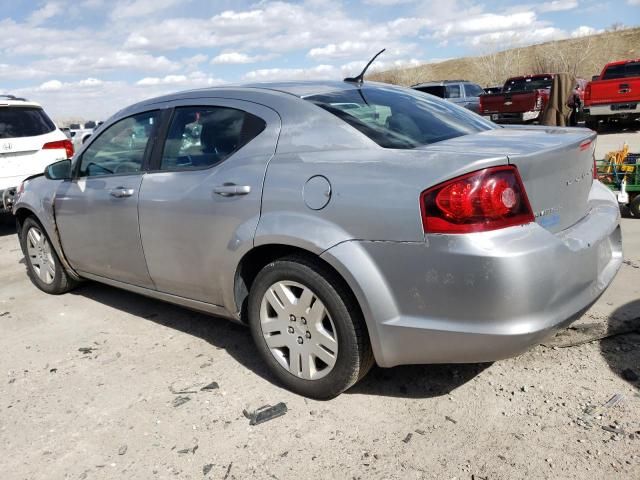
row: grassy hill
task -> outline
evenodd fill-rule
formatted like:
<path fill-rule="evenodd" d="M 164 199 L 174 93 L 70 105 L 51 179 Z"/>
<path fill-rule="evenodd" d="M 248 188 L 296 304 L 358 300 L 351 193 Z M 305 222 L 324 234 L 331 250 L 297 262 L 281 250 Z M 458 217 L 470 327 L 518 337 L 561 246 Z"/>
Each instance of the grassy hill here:
<path fill-rule="evenodd" d="M 483 86 L 500 85 L 510 76 L 538 73 L 568 72 L 576 76 L 590 80 L 592 76 L 599 74 L 603 66 L 610 61 L 640 57 L 640 28 L 630 28 L 600 34 L 550 42 L 525 47 L 508 49 L 507 45 L 499 46 L 488 46 L 486 54 L 475 57 L 466 57 L 414 67 L 371 73 L 366 79 L 403 85 L 412 85 L 420 82 L 451 79 L 463 79 L 473 81 Z"/>

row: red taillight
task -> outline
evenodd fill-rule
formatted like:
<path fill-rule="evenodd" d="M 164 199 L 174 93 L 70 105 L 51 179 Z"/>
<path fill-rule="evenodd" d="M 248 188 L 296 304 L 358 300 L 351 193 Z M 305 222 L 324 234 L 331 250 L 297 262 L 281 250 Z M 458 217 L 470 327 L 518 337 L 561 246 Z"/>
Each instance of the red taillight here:
<path fill-rule="evenodd" d="M 421 194 L 421 211 L 425 233 L 466 233 L 487 231 L 534 222 L 534 217 L 525 190 L 517 170 L 513 165 L 489 168 L 467 174 L 428 189 Z"/>
<path fill-rule="evenodd" d="M 584 98 L 585 102 L 589 100 L 591 100 L 591 90 L 592 88 L 590 83 L 589 82 L 586 86 L 584 93 Z"/>
<path fill-rule="evenodd" d="M 66 153 L 66 158 L 72 158 L 74 153 L 74 149 L 73 145 L 71 141 L 67 139 L 64 140 L 49 142 L 43 145 L 42 149 L 64 149 Z"/>
<path fill-rule="evenodd" d="M 542 108 L 542 97 L 540 91 L 536 90 L 535 93 L 535 110 L 541 110 Z"/>
<path fill-rule="evenodd" d="M 484 95 L 480 95 L 479 98 L 479 111 L 480 113 L 484 113 L 483 96 Z"/>

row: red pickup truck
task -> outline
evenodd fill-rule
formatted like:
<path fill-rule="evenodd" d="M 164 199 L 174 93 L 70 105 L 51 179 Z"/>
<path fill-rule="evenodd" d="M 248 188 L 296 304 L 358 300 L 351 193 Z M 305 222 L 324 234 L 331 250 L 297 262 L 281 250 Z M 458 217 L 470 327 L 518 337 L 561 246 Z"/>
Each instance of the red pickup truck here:
<path fill-rule="evenodd" d="M 480 95 L 479 114 L 489 117 L 496 123 L 530 123 L 538 120 L 542 113 L 547 103 L 554 74 L 536 74 L 509 78 L 505 83 L 501 93 Z M 582 104 L 583 91 L 586 84 L 586 80 L 578 79 L 574 94 L 568 103 L 575 111 L 571 124 L 575 124 L 577 112 Z"/>
<path fill-rule="evenodd" d="M 616 120 L 622 122 L 633 122 L 640 117 L 640 59 L 611 62 L 606 65 L 599 76 L 587 84 L 585 92 L 585 106 L 584 110 L 586 126 L 596 130 L 601 119 L 605 122 Z"/>

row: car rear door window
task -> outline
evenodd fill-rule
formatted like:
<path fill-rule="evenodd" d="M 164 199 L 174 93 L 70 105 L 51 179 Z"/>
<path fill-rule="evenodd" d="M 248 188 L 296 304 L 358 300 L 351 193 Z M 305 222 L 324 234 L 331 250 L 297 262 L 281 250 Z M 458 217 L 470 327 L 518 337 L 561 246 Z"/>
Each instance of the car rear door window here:
<path fill-rule="evenodd" d="M 233 108 L 208 106 L 196 107 L 189 106 L 176 108 L 169 127 L 162 154 L 160 170 L 185 170 L 207 168 L 220 163 L 259 135 L 266 127 L 265 121 L 258 117 L 247 112 Z"/>
<path fill-rule="evenodd" d="M 460 85 L 458 84 L 453 84 L 451 85 L 447 85 L 446 88 L 446 98 L 460 98 L 461 94 L 460 89 Z"/>
<path fill-rule="evenodd" d="M 80 177 L 133 173 L 141 171 L 146 150 L 153 132 L 157 125 L 159 116 L 158 111 L 151 111 L 125 118 L 108 127 L 89 145 L 82 155 L 79 173 Z"/>
<path fill-rule="evenodd" d="M 465 109 L 446 101 L 411 90 L 392 87 L 381 87 L 369 88 L 365 86 L 357 88 L 337 91 L 332 93 L 310 96 L 304 98 L 336 116 L 384 148 L 410 149 L 460 136 L 497 128 L 496 125 Z"/>
<path fill-rule="evenodd" d="M 485 93 L 483 89 L 477 85 L 475 84 L 465 84 L 464 89 L 465 87 L 465 93 L 467 97 L 476 97 L 481 95 Z"/>
<path fill-rule="evenodd" d="M 42 109 L 37 107 L 28 107 L 0 106 L 0 138 L 15 138 L 36 136 L 50 133 L 56 129 L 55 125 Z"/>

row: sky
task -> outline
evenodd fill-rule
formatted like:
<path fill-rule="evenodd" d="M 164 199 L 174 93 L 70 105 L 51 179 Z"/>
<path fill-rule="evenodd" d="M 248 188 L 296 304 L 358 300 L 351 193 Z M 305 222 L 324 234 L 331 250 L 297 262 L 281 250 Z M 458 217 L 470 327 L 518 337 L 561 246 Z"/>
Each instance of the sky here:
<path fill-rule="evenodd" d="M 300 1 L 188 0 L 0 0 L 0 92 L 23 96 L 41 103 L 54 119 L 61 121 L 68 118 L 102 119 L 139 100 L 175 91 L 218 85 L 288 79 L 339 79 L 358 73 L 369 58 L 382 48 L 388 49 L 372 68 L 382 69 L 487 53 L 498 49 L 596 33 L 616 23 L 632 26 L 640 25 L 640 0 L 479 0 L 304 0 Z"/>

